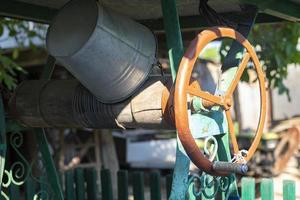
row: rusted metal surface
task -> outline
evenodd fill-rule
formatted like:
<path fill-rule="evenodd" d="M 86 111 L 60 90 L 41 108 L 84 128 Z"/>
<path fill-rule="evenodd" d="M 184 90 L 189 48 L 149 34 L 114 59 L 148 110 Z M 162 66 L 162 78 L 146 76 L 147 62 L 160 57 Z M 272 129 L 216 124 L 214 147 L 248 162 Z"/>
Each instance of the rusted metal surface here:
<path fill-rule="evenodd" d="M 169 129 L 174 129 L 174 123 L 167 121 L 173 117 L 163 116 L 162 107 L 162 96 L 164 90 L 169 90 L 171 84 L 167 84 L 171 79 L 164 77 L 151 77 L 135 95 L 124 101 L 114 104 L 105 104 L 98 101 L 91 93 L 75 80 L 41 80 L 25 81 L 18 87 L 14 96 L 11 100 L 10 109 L 15 118 L 25 125 L 31 127 L 75 127 L 98 128 L 120 128 L 124 129 L 129 128 Z M 173 112 L 165 111 L 167 114 Z"/>
<path fill-rule="evenodd" d="M 260 85 L 260 92 L 261 100 L 260 98 L 261 109 L 259 122 L 255 137 L 251 146 L 248 151 L 247 155 L 243 158 L 247 161 L 252 157 L 260 141 L 264 124 L 266 112 L 266 95 L 264 77 L 258 58 L 254 50 L 250 44 L 240 33 L 229 28 L 222 28 L 214 27 L 201 32 L 191 43 L 188 49 L 184 55 L 181 61 L 176 82 L 174 98 L 176 128 L 178 129 L 179 137 L 186 152 L 195 165 L 199 168 L 210 174 L 223 174 L 213 170 L 212 162 L 205 157 L 196 144 L 190 130 L 188 116 L 188 95 L 197 96 L 216 105 L 222 106 L 225 111 L 228 123 L 230 137 L 233 147 L 234 154 L 239 154 L 239 149 L 236 138 L 234 133 L 233 122 L 230 115 L 229 109 L 232 104 L 232 97 L 233 93 L 250 58 L 252 59 L 255 67 Z M 202 49 L 210 42 L 218 38 L 223 38 L 225 37 L 234 39 L 244 46 L 247 52 L 245 54 L 236 73 L 235 78 L 231 83 L 224 96 L 217 96 L 190 86 L 190 80 L 195 63 Z"/>

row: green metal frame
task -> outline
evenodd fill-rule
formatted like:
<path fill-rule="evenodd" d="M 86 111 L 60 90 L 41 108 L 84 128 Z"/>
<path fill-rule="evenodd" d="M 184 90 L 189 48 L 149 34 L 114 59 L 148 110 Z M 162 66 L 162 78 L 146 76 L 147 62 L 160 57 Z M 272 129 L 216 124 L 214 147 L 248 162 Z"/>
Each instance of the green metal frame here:
<path fill-rule="evenodd" d="M 179 21 L 179 17 L 177 11 L 176 4 L 175 0 L 161 0 L 163 16 L 164 20 L 164 25 L 167 38 L 167 42 L 169 58 L 170 65 L 172 77 L 173 81 L 175 81 L 179 64 L 183 53 L 183 46 L 180 26 Z M 184 152 L 184 150 L 180 144 L 180 141 L 177 136 L 176 159 L 173 175 L 172 188 L 171 193 L 169 199 L 172 200 L 180 200 L 185 199 L 187 188 L 188 190 L 188 178 L 190 161 Z"/>
<path fill-rule="evenodd" d="M 35 136 L 36 136 L 40 152 L 41 152 L 44 164 L 49 182 L 54 194 L 54 199 L 60 200 L 64 200 L 63 192 L 61 187 L 60 182 L 55 165 L 50 152 L 47 139 L 46 137 L 45 130 L 42 128 L 38 128 L 40 129 L 35 129 Z M 56 61 L 54 57 L 50 56 L 49 55 L 45 66 L 43 71 L 42 72 L 40 79 L 50 79 L 53 73 L 55 66 Z"/>
<path fill-rule="evenodd" d="M 5 165 L 5 160 L 7 148 L 6 137 L 6 131 L 5 116 L 5 112 L 2 98 L 2 94 L 0 92 L 0 191 L 1 191 L 2 181 Z M 1 192 L 0 194 L 1 197 Z"/>
<path fill-rule="evenodd" d="M 47 190 L 44 178 L 38 181 L 41 185 L 41 189 L 39 193 L 34 194 L 34 189 L 32 178 L 30 177 L 31 173 L 31 166 L 26 160 L 18 149 L 23 142 L 23 137 L 20 132 L 16 132 L 11 135 L 10 139 L 10 143 L 15 152 L 16 152 L 22 161 L 13 163 L 10 169 L 5 170 L 5 165 L 7 146 L 6 135 L 5 112 L 3 104 L 2 96 L 0 93 L 0 192 L 0 198 L 8 198 L 7 194 L 1 190 L 2 186 L 8 188 L 9 196 L 13 199 L 19 199 L 20 197 L 19 186 L 25 184 L 26 192 L 29 188 L 31 191 L 27 195 L 37 197 L 44 194 Z M 47 139 L 45 134 L 44 129 L 35 129 L 34 132 L 37 139 L 39 149 L 41 153 L 44 165 L 51 190 L 51 196 L 55 199 L 62 200 L 64 199 L 58 176 L 48 145 Z M 45 79 L 49 79 L 53 71 L 55 65 L 55 61 L 53 57 L 49 57 L 46 65 L 41 77 Z M 8 180 L 4 183 L 2 183 L 4 172 Z M 15 167 L 20 167 L 18 171 L 14 172 Z M 22 176 L 23 180 L 17 180 L 14 178 L 21 178 Z M 27 184 L 31 182 L 30 186 Z M 18 173 L 17 175 L 12 173 Z"/>

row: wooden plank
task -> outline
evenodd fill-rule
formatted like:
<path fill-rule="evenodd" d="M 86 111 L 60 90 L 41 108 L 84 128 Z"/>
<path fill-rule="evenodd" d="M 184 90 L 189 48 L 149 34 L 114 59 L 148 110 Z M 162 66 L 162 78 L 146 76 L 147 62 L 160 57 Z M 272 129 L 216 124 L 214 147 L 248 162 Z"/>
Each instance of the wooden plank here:
<path fill-rule="evenodd" d="M 112 186 L 111 175 L 110 170 L 106 169 L 102 169 L 104 170 L 101 170 L 101 181 L 102 195 L 102 199 L 105 200 L 113 200 Z"/>
<path fill-rule="evenodd" d="M 150 199 L 153 200 L 161 200 L 161 190 L 160 173 L 157 171 L 153 172 L 151 172 L 150 175 Z"/>
<path fill-rule="evenodd" d="M 85 173 L 87 186 L 87 190 L 86 188 L 88 200 L 96 200 L 97 198 L 97 174 L 95 169 L 93 168 L 88 168 L 90 169 L 86 169 Z"/>
<path fill-rule="evenodd" d="M 262 200 L 273 200 L 274 198 L 274 190 L 273 181 L 272 179 L 268 179 L 264 178 L 265 179 L 262 179 L 260 187 L 261 199 Z"/>
<path fill-rule="evenodd" d="M 76 192 L 77 200 L 84 200 L 85 198 L 85 185 L 84 174 L 84 170 L 81 168 L 76 168 L 75 173 L 76 177 L 75 175 L 76 181 Z"/>
<path fill-rule="evenodd" d="M 296 198 L 295 183 L 295 181 L 289 180 L 283 180 L 283 200 L 295 200 Z"/>
<path fill-rule="evenodd" d="M 65 172 L 65 182 L 66 196 L 66 200 L 72 200 L 76 199 L 75 193 L 74 182 L 74 172 L 71 170 L 69 170 Z"/>
<path fill-rule="evenodd" d="M 128 172 L 124 170 L 120 170 L 117 174 L 118 180 L 118 200 L 128 200 Z"/>
<path fill-rule="evenodd" d="M 242 199 L 245 200 L 254 200 L 255 198 L 255 179 L 253 178 L 246 177 L 242 178 Z"/>
<path fill-rule="evenodd" d="M 144 177 L 142 172 L 134 172 L 133 175 L 133 192 L 134 200 L 144 200 Z"/>

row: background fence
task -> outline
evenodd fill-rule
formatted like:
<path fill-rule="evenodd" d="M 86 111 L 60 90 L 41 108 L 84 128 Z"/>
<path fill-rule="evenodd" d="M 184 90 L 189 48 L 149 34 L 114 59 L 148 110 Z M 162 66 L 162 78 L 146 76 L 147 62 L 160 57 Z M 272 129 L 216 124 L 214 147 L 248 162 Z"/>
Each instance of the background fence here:
<path fill-rule="evenodd" d="M 65 199 L 68 200 L 82 200 L 86 199 L 91 200 L 99 199 L 106 200 L 111 200 L 115 199 L 122 200 L 129 200 L 129 189 L 132 184 L 132 193 L 134 200 L 145 200 L 145 187 L 144 172 L 137 172 L 129 173 L 126 171 L 122 170 L 117 173 L 118 182 L 117 180 L 117 194 L 113 194 L 113 190 L 110 171 L 106 169 L 101 170 L 100 174 L 101 180 L 101 186 L 98 188 L 97 180 L 98 176 L 96 170 L 93 168 L 84 169 L 78 168 L 74 170 L 65 172 L 63 184 Z M 9 188 L 8 194 L 10 199 L 16 200 L 25 198 L 26 200 L 39 199 L 51 199 L 51 193 L 42 178 L 37 182 L 29 177 L 26 181 L 23 188 L 13 184 Z M 264 179 L 263 178 L 258 188 L 255 183 L 255 179 L 244 177 L 241 182 L 241 195 L 243 200 L 254 200 L 260 192 L 260 199 L 265 200 L 274 200 L 274 187 L 272 179 Z M 171 188 L 172 176 L 170 175 L 163 178 L 161 177 L 159 172 L 151 172 L 148 179 L 149 184 L 150 198 L 152 200 L 158 200 L 165 199 L 169 196 Z M 296 200 L 296 185 L 294 181 L 285 180 L 283 183 L 283 200 Z M 131 184 L 129 187 L 129 181 Z M 166 188 L 163 191 L 162 188 Z"/>

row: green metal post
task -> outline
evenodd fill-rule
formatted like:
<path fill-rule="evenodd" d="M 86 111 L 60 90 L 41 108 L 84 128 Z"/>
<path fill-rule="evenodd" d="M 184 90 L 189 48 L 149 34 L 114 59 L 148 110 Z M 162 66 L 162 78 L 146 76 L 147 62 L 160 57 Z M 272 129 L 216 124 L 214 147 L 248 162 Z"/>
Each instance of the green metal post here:
<path fill-rule="evenodd" d="M 26 181 L 25 184 L 25 200 L 32 200 L 35 194 L 35 184 L 32 178 L 29 176 Z"/>
<path fill-rule="evenodd" d="M 85 185 L 84 176 L 84 172 L 82 168 L 76 168 L 75 172 L 76 186 L 76 192 L 77 200 L 84 200 L 85 198 Z"/>
<path fill-rule="evenodd" d="M 144 200 L 144 180 L 143 173 L 141 172 L 134 172 L 133 175 L 133 191 L 134 199 L 137 200 Z"/>
<path fill-rule="evenodd" d="M 117 174 L 118 180 L 118 200 L 128 200 L 128 172 L 124 170 L 120 170 L 120 172 L 119 170 Z"/>
<path fill-rule="evenodd" d="M 156 171 L 157 172 L 152 172 L 150 175 L 150 199 L 153 200 L 161 200 L 161 188 L 160 177 L 160 173 Z"/>
<path fill-rule="evenodd" d="M 86 176 L 87 190 L 87 194 L 88 200 L 96 200 L 97 198 L 97 173 L 95 169 L 93 168 L 91 168 L 86 170 Z"/>
<path fill-rule="evenodd" d="M 45 167 L 47 171 L 47 176 L 51 187 L 54 193 L 54 199 L 63 200 L 63 193 L 61 188 L 60 183 L 54 163 L 53 159 L 52 159 L 50 151 L 48 145 L 48 143 L 44 129 L 35 129 L 36 136 L 40 152 L 41 152 Z M 55 61 L 53 57 L 49 56 L 48 59 L 41 76 L 41 79 L 50 79 L 51 76 L 53 72 L 55 65 Z"/>
<path fill-rule="evenodd" d="M 73 171 L 69 170 L 65 172 L 65 184 L 66 196 L 66 200 L 72 200 L 76 199 L 75 193 L 74 182 L 74 175 Z"/>
<path fill-rule="evenodd" d="M 261 199 L 262 200 L 274 200 L 274 190 L 273 181 L 272 179 L 268 179 L 264 178 L 265 179 L 262 179 L 260 187 Z"/>
<path fill-rule="evenodd" d="M 166 194 L 167 200 L 170 196 L 172 187 L 172 180 L 173 178 L 171 174 L 170 174 L 166 176 Z"/>
<path fill-rule="evenodd" d="M 48 143 L 45 134 L 44 129 L 34 129 L 35 133 L 38 143 L 40 151 L 41 152 L 44 165 L 45 168 L 47 173 L 47 177 L 49 181 L 49 183 L 54 193 L 54 199 L 63 200 L 63 194 L 61 189 L 59 180 L 56 169 L 55 168 L 54 162 L 52 158 L 48 147 Z"/>
<path fill-rule="evenodd" d="M 51 198 L 51 197 L 55 199 L 55 195 L 54 193 L 52 197 L 52 193 L 50 193 L 48 186 L 46 177 L 45 176 L 41 176 L 39 179 L 39 191 L 37 196 L 35 197 L 39 197 L 36 199 L 40 199 L 42 200 Z"/>
<path fill-rule="evenodd" d="M 164 23 L 164 27 L 167 39 L 169 59 L 172 76 L 173 81 L 175 81 L 180 61 L 182 57 L 183 53 L 183 45 L 180 26 L 179 19 L 176 6 L 176 0 L 161 0 L 162 8 Z M 169 199 L 172 200 L 176 200 L 176 199 L 180 200 L 185 198 L 186 193 L 188 189 L 188 178 L 190 159 L 183 153 L 184 151 L 177 136 L 176 160 L 173 176 L 173 180 L 171 193 Z"/>
<path fill-rule="evenodd" d="M 105 200 L 113 200 L 112 184 L 111 179 L 111 175 L 110 170 L 106 169 L 102 169 L 104 170 L 101 170 L 101 179 L 102 195 L 102 199 Z"/>
<path fill-rule="evenodd" d="M 50 79 L 53 73 L 55 67 L 56 61 L 56 59 L 52 56 L 49 55 L 46 62 L 45 68 L 44 68 L 40 77 L 40 79 Z"/>
<path fill-rule="evenodd" d="M 295 182 L 296 181 L 287 180 L 283 180 L 283 200 L 295 200 L 296 198 Z"/>
<path fill-rule="evenodd" d="M 16 200 L 20 199 L 20 193 L 19 186 L 14 184 L 13 182 L 9 187 L 9 195 L 10 199 L 16 199 Z"/>
<path fill-rule="evenodd" d="M 175 80 L 179 65 L 181 59 L 183 54 L 183 45 L 180 26 L 178 13 L 177 12 L 176 4 L 176 0 L 161 0 L 163 16 L 165 33 L 166 33 L 168 49 L 169 58 L 171 70 L 173 80 Z"/>
<path fill-rule="evenodd" d="M 242 195 L 241 195 L 243 200 L 255 200 L 255 179 L 253 178 L 244 177 L 243 179 L 242 177 Z"/>
<path fill-rule="evenodd" d="M 0 92 L 0 190 L 1 192 L 2 180 L 4 171 L 5 163 L 6 152 L 7 148 L 6 139 L 6 133 L 5 116 L 5 112 L 3 104 L 2 95 Z M 0 195 L 1 197 L 1 193 Z"/>

